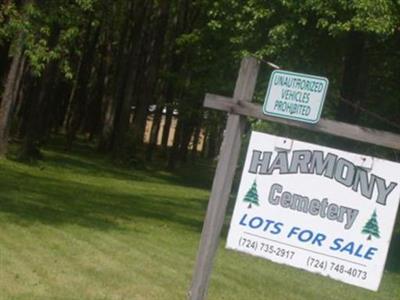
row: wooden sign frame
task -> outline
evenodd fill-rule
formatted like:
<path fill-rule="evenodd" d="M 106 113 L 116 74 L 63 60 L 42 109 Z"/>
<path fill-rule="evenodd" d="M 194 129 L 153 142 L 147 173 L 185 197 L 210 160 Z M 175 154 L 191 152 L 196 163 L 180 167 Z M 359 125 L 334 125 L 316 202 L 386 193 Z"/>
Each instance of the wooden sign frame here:
<path fill-rule="evenodd" d="M 204 107 L 228 112 L 228 118 L 219 158 L 213 182 L 207 210 L 203 227 L 191 285 L 188 295 L 189 300 L 203 300 L 206 296 L 214 258 L 218 247 L 220 235 L 226 214 L 226 210 L 239 156 L 246 116 L 279 123 L 318 132 L 324 133 L 394 149 L 400 151 L 400 135 L 388 132 L 358 126 L 332 120 L 322 119 L 316 124 L 309 124 L 263 115 L 261 105 L 251 103 L 255 88 L 259 69 L 259 61 L 252 57 L 247 57 L 242 60 L 234 92 L 233 99 L 226 97 L 210 94 L 205 95 Z"/>

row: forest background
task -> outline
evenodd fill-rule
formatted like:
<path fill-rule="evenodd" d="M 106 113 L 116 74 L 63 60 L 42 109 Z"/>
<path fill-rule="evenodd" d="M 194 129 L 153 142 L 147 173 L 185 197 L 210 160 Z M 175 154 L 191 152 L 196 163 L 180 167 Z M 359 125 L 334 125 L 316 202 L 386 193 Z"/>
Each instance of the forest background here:
<path fill-rule="evenodd" d="M 299 1 L 223 0 L 219 1 L 201 0 L 76 0 L 72 1 L 0 0 L 0 77 L 1 81 L 0 124 L 0 155 L 5 156 L 10 142 L 18 145 L 18 159 L 33 160 L 42 157 L 40 150 L 54 134 L 63 134 L 65 149 L 72 149 L 77 137 L 82 137 L 95 144 L 98 151 L 109 154 L 114 160 L 124 164 L 151 161 L 157 152 L 166 159 L 168 167 L 174 168 L 178 162 L 187 160 L 189 149 L 197 149 L 200 135 L 204 136 L 202 155 L 211 158 L 217 155 L 223 132 L 225 115 L 204 110 L 201 105 L 206 91 L 231 96 L 240 58 L 249 54 L 274 63 L 284 69 L 329 77 L 330 85 L 323 117 L 388 131 L 400 133 L 399 73 L 400 68 L 400 0 L 367 0 L 347 1 L 305 0 Z M 264 64 L 262 69 L 257 91 L 256 101 L 263 100 L 271 68 Z M 399 160 L 398 152 L 370 150 L 393 160 Z M 147 118 L 153 119 L 147 143 L 143 143 Z M 172 134 L 170 129 L 173 117 L 177 119 L 176 127 Z M 290 131 L 270 124 L 271 131 Z M 163 137 L 157 147 L 157 135 Z M 172 146 L 168 148 L 168 140 L 172 140 Z M 192 150 L 192 157 L 200 154 Z"/>

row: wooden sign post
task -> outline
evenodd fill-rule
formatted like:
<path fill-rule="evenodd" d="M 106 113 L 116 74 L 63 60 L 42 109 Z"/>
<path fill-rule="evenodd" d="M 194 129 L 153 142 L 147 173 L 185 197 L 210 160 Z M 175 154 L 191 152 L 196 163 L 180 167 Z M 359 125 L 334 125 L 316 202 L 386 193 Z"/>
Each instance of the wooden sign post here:
<path fill-rule="evenodd" d="M 241 146 L 241 138 L 245 124 L 245 120 L 240 116 L 236 114 L 230 113 L 228 117 L 224 139 L 220 151 L 220 155 L 213 183 L 207 211 L 203 227 L 191 289 L 188 294 L 190 300 L 196 300 L 204 299 L 206 294 L 214 257 L 218 246 L 219 238 L 224 221 L 225 214 Z M 259 64 L 257 60 L 253 58 L 245 58 L 242 61 L 238 77 L 232 102 L 243 101 L 251 101 L 254 91 L 259 68 Z"/>
<path fill-rule="evenodd" d="M 245 121 L 245 116 L 253 117 L 258 119 L 271 121 L 319 132 L 325 133 L 400 150 L 400 136 L 392 133 L 370 129 L 330 120 L 321 119 L 319 123 L 314 125 L 264 115 L 260 105 L 250 103 L 253 96 L 259 68 L 259 62 L 254 58 L 243 58 L 235 88 L 233 99 L 215 95 L 207 94 L 204 103 L 204 107 L 225 111 L 229 113 L 223 142 L 220 151 L 219 159 L 214 178 L 209 202 L 201 236 L 191 287 L 188 293 L 188 300 L 203 300 L 206 296 L 214 258 L 219 242 L 219 238 L 224 221 L 227 205 L 240 152 L 241 142 Z"/>

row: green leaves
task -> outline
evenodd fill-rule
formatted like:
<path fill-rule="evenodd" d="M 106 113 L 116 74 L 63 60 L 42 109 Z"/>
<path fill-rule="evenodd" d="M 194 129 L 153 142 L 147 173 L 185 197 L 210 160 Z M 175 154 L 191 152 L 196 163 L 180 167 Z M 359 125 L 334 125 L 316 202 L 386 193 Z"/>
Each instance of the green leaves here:
<path fill-rule="evenodd" d="M 75 0 L 76 2 L 79 6 L 81 8 L 85 11 L 93 11 L 95 7 L 95 3 L 96 5 L 98 1 L 94 0 Z"/>
<path fill-rule="evenodd" d="M 71 64 L 71 59 L 73 55 L 79 53 L 83 28 L 87 21 L 88 13 L 93 13 L 98 3 L 98 0 L 77 0 L 72 2 L 68 2 L 59 0 L 55 0 L 45 5 L 38 4 L 32 1 L 18 8 L 13 4 L 3 4 L 0 13 L 0 41 L 6 39 L 13 40 L 14 48 L 17 47 L 23 50 L 29 62 L 31 72 L 36 76 L 40 76 L 47 65 L 50 61 L 58 61 L 60 69 L 67 79 L 71 79 L 73 76 Z M 93 26 L 99 26 L 99 21 L 95 18 Z"/>

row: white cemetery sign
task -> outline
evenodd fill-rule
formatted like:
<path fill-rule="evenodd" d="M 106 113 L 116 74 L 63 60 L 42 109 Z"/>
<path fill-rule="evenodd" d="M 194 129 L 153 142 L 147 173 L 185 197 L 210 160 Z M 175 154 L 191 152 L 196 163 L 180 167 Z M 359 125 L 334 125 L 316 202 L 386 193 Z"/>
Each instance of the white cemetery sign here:
<path fill-rule="evenodd" d="M 243 171 L 227 241 L 227 248 L 236 250 L 327 276 L 350 284 L 377 291 L 381 279 L 393 229 L 400 196 L 399 175 L 400 164 L 384 160 L 261 133 L 253 132 L 251 138 Z"/>
<path fill-rule="evenodd" d="M 329 82 L 327 78 L 305 74 L 298 73 L 280 70 L 274 70 L 271 75 L 265 100 L 263 108 L 263 112 L 268 115 L 309 123 L 317 123 L 320 119 L 321 114 L 328 86 Z"/>
<path fill-rule="evenodd" d="M 399 199 L 399 189 L 394 170 L 400 166 L 383 160 L 369 158 L 359 161 L 361 156 L 341 151 L 304 143 L 279 140 L 270 145 L 253 138 L 251 145 L 260 147 L 259 151 L 272 153 L 259 158 L 269 164 L 265 175 L 262 166 L 257 166 L 256 174 L 249 174 L 249 157 L 247 160 L 243 177 L 249 176 L 242 183 L 227 246 L 277 261 L 308 269 L 372 289 L 377 289 L 388 247 L 394 217 Z M 325 119 L 321 119 L 317 124 L 309 124 L 284 118 L 277 118 L 264 114 L 260 105 L 251 103 L 259 69 L 259 63 L 255 58 L 247 57 L 242 60 L 234 92 L 233 98 L 210 94 L 205 95 L 204 107 L 228 112 L 228 117 L 224 137 L 216 170 L 202 232 L 191 284 L 188 294 L 189 300 L 202 300 L 206 298 L 214 257 L 217 250 L 233 180 L 239 156 L 242 136 L 246 122 L 246 117 L 275 122 L 291 126 L 400 150 L 400 136 L 396 134 Z M 309 202 L 305 208 L 297 210 L 297 203 L 306 197 Z M 293 156 L 296 149 L 310 152 L 303 152 L 304 157 L 297 152 L 297 163 L 293 166 Z M 347 172 L 353 172 L 358 185 L 347 181 L 349 176 Z M 277 243 L 279 234 L 287 240 L 287 245 Z M 320 186 L 320 182 L 330 182 L 331 186 L 325 190 Z M 254 235 L 246 237 L 249 242 L 240 239 L 245 231 Z M 299 173 L 294 181 L 294 174 L 278 174 L 285 171 Z M 315 227 L 312 221 L 325 224 L 323 228 Z M 286 149 L 283 153 L 278 156 L 276 148 Z M 296 216 L 294 218 L 284 218 L 280 213 Z M 313 163 L 307 167 L 308 155 Z M 287 171 L 283 165 L 288 158 Z M 261 220 L 263 228 L 256 228 Z M 333 160 L 335 165 L 334 170 L 330 169 Z M 295 185 L 296 181 L 304 183 L 300 186 Z M 307 234 L 312 236 L 307 243 Z M 247 224 L 246 230 L 240 222 Z M 306 262 L 300 260 L 306 256 Z M 271 203 L 268 197 L 272 194 Z M 256 249 L 252 248 L 256 241 Z M 294 205 L 293 198 L 297 199 Z"/>

